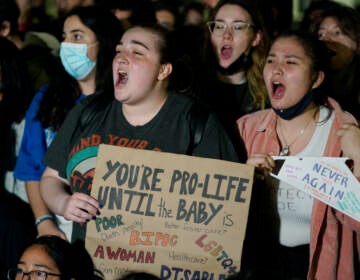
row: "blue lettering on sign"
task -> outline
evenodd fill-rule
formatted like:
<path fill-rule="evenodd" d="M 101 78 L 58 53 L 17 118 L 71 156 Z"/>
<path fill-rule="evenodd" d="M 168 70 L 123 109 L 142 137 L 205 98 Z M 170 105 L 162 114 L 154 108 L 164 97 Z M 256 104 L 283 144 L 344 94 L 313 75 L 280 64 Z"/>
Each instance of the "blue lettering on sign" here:
<path fill-rule="evenodd" d="M 226 275 L 222 274 L 216 275 L 215 273 L 211 272 L 195 270 L 186 269 L 174 267 L 169 267 L 165 265 L 162 265 L 161 268 L 160 275 L 160 279 L 165 280 L 169 279 L 178 280 L 200 280 L 198 279 L 205 280 L 224 280 L 226 279 Z"/>

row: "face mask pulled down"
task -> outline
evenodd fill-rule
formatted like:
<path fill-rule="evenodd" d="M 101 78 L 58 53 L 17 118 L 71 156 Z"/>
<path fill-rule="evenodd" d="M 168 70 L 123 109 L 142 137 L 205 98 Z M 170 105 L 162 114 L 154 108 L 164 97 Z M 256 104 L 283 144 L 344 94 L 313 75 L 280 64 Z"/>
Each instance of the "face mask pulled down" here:
<path fill-rule="evenodd" d="M 289 120 L 301 114 L 310 104 L 313 100 L 314 91 L 310 90 L 309 90 L 298 103 L 289 108 L 283 109 L 277 109 L 273 107 L 272 108 L 279 117 L 286 120 Z"/>
<path fill-rule="evenodd" d="M 250 55 L 247 55 L 244 53 L 238 57 L 232 64 L 225 68 L 219 65 L 219 63 L 216 64 L 216 68 L 218 72 L 219 72 L 223 75 L 227 76 L 232 75 L 236 73 L 241 70 L 247 70 L 252 64 L 252 60 Z"/>
<path fill-rule="evenodd" d="M 74 43 L 62 42 L 60 46 L 60 55 L 61 61 L 65 69 L 68 73 L 70 75 L 77 80 L 80 80 L 84 78 L 92 71 L 96 64 L 96 62 L 91 60 L 87 56 L 87 49 L 97 44 L 97 43 L 88 46 L 85 44 Z"/>

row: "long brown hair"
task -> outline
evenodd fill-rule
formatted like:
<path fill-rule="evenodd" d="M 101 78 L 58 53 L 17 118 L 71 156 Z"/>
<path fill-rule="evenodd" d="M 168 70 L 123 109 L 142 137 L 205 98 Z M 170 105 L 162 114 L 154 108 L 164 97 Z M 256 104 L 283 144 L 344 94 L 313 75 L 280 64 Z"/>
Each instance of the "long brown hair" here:
<path fill-rule="evenodd" d="M 253 62 L 250 68 L 246 71 L 246 75 L 250 92 L 253 98 L 253 103 L 254 108 L 259 109 L 264 109 L 267 102 L 267 93 L 265 85 L 262 74 L 266 56 L 268 50 L 270 39 L 267 31 L 264 25 L 263 17 L 260 12 L 250 1 L 242 0 L 220 0 L 214 8 L 210 17 L 211 22 L 212 21 L 222 6 L 227 5 L 237 5 L 239 6 L 248 12 L 254 25 L 254 32 L 260 32 L 262 36 L 259 45 L 253 48 L 251 52 L 251 57 Z"/>

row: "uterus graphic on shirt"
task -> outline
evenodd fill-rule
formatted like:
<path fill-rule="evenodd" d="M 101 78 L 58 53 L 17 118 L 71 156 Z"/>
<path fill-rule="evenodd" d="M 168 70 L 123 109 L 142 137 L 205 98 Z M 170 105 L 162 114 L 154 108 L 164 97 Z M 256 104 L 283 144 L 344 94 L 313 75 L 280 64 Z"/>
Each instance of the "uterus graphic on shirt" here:
<path fill-rule="evenodd" d="M 133 139 L 117 136 L 113 134 L 109 134 L 104 137 L 99 134 L 91 134 L 93 135 L 81 138 L 73 147 L 69 155 L 66 171 L 66 174 L 71 186 L 72 191 L 90 193 L 96 165 L 96 160 L 98 152 L 98 148 L 100 144 L 107 144 L 117 146 L 141 149 L 146 149 L 150 150 L 161 151 L 161 149 L 152 147 L 147 140 L 139 139 Z"/>

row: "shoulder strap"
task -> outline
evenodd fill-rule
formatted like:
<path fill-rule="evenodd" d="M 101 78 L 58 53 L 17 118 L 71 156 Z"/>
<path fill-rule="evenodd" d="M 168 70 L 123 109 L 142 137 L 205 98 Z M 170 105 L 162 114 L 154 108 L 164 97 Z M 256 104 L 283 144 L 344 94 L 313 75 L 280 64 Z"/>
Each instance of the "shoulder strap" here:
<path fill-rule="evenodd" d="M 192 155 L 193 151 L 197 145 L 201 142 L 204 132 L 207 121 L 209 116 L 209 112 L 202 106 L 195 102 L 190 109 L 189 113 L 190 121 L 190 125 L 191 141 L 189 145 L 187 153 L 188 155 Z"/>

